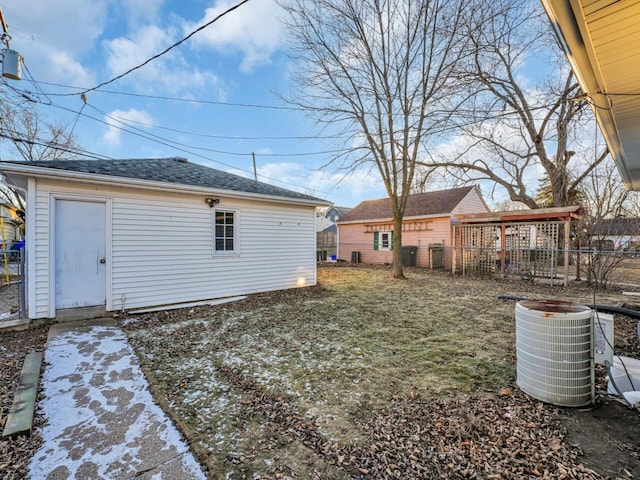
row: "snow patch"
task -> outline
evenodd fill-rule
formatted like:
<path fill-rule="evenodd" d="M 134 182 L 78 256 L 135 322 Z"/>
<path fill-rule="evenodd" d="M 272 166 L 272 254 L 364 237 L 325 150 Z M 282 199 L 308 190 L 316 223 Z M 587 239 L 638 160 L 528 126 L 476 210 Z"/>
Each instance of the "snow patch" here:
<path fill-rule="evenodd" d="M 124 478 L 134 476 L 138 471 L 156 466 L 179 457 L 183 468 L 194 478 L 204 478 L 201 468 L 194 459 L 173 424 L 153 401 L 145 378 L 123 332 L 114 326 L 94 327 L 60 333 L 50 340 L 45 355 L 46 368 L 42 378 L 44 398 L 39 404 L 39 409 L 49 422 L 41 431 L 43 445 L 32 459 L 30 466 L 31 478 L 46 478 L 64 466 L 72 478 L 89 464 L 99 478 Z M 161 479 L 161 473 L 152 477 Z"/>

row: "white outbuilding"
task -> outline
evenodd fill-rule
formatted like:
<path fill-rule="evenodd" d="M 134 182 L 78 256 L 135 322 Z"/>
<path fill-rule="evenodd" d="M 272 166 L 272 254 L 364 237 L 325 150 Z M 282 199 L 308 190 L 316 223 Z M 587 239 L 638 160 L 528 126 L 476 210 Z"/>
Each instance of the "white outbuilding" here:
<path fill-rule="evenodd" d="M 95 316 L 105 312 L 182 304 L 316 284 L 316 251 L 315 208 L 330 204 L 324 200 L 193 163 L 181 158 L 119 160 L 75 160 L 32 162 L 0 161 L 0 170 L 6 183 L 22 192 L 26 200 L 26 317 L 33 319 L 53 318 L 83 309 Z"/>

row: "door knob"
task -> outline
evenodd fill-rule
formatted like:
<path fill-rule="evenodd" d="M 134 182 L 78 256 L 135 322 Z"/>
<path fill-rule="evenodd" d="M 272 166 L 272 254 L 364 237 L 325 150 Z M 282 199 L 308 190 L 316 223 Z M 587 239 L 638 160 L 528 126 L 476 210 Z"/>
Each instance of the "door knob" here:
<path fill-rule="evenodd" d="M 101 258 L 99 262 L 100 264 L 104 264 L 106 263 L 106 259 L 105 258 Z"/>

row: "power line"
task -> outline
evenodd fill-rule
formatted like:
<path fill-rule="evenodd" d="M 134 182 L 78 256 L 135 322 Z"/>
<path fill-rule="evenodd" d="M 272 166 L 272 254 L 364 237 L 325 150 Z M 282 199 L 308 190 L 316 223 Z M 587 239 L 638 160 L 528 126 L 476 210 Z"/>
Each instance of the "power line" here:
<path fill-rule="evenodd" d="M 468 121 L 434 129 L 430 133 L 438 135 L 487 121 L 501 119 L 508 119 L 513 116 L 516 120 L 520 119 L 518 112 L 514 111 L 504 111 L 491 115 L 487 115 L 481 119 Z M 156 96 L 110 91 L 103 91 L 107 93 L 156 98 L 189 102 L 219 104 L 263 108 L 289 108 L 263 105 L 247 104 L 236 104 L 203 100 Z M 278 157 L 297 156 L 306 156 L 341 153 L 341 150 L 329 150 L 325 151 L 283 154 L 273 153 L 263 153 L 262 156 Z M 191 135 L 213 138 L 226 139 L 269 140 L 288 139 L 289 137 L 233 137 L 198 134 Z M 340 134 L 327 136 L 290 137 L 292 139 L 303 139 L 344 138 L 345 134 L 353 136 L 359 132 L 351 131 Z M 252 153 L 244 152 L 230 152 L 204 148 L 216 153 L 239 156 L 248 156 Z M 8 85 L 13 90 L 27 100 L 33 102 L 37 102 L 25 94 L 35 92 L 22 91 Z M 554 105 L 550 104 L 528 108 L 533 111 L 548 109 Z M 192 133 L 161 126 L 154 127 L 185 134 Z M 46 82 L 39 82 L 44 84 L 64 86 L 64 87 L 80 89 L 82 87 L 74 87 Z M 91 116 L 86 116 L 115 128 L 120 128 L 115 125 L 104 122 Z M 112 118 L 126 125 L 126 123 L 116 117 Z M 186 145 L 190 148 L 203 148 Z M 66 109 L 77 114 L 77 111 Z M 130 122 L 144 124 L 145 123 L 132 121 Z M 99 113 L 108 116 L 103 111 Z M 47 95 L 57 95 L 48 93 Z"/>
<path fill-rule="evenodd" d="M 57 150 L 77 155 L 81 155 L 86 158 L 90 158 L 96 160 L 111 160 L 114 158 L 97 153 L 81 149 L 75 149 L 53 142 L 37 139 L 32 139 L 20 138 L 16 136 L 17 132 L 9 132 L 13 135 L 8 135 L 0 132 L 0 137 L 8 139 L 15 142 L 47 147 Z M 224 163 L 187 150 L 180 150 L 198 157 L 204 160 L 226 166 L 235 170 L 250 174 L 254 173 L 248 170 L 240 168 L 236 166 Z M 286 185 L 300 189 L 304 189 L 305 187 L 288 182 L 263 175 L 260 177 L 281 184 Z M 315 190 L 316 192 L 328 195 L 329 192 L 319 190 Z"/>
<path fill-rule="evenodd" d="M 84 149 L 71 147 L 67 145 L 63 145 L 58 143 L 41 139 L 36 137 L 32 139 L 17 137 L 20 133 L 8 130 L 7 131 L 10 135 L 0 132 L 0 137 L 19 143 L 22 143 L 35 146 L 41 146 L 55 150 L 82 156 L 98 160 L 112 159 L 113 158 L 97 153 L 88 151 Z"/>
<path fill-rule="evenodd" d="M 40 141 L 26 139 L 0 133 L 0 137 L 16 142 L 47 147 L 57 150 L 77 155 L 81 155 L 86 158 L 90 158 L 96 160 L 112 160 L 115 158 L 83 150 L 68 148 L 54 142 Z M 262 178 L 267 179 L 280 184 L 286 185 L 300 189 L 304 189 L 305 187 L 288 182 L 263 175 L 261 175 Z M 243 169 L 217 161 L 201 155 L 193 154 L 203 159 L 208 161 L 225 165 L 237 170 L 247 173 L 253 173 L 248 170 Z M 327 195 L 330 193 L 329 192 L 318 190 L 313 191 Z M 194 154 L 191 152 L 185 151 L 185 152 Z"/>
<path fill-rule="evenodd" d="M 187 149 L 192 149 L 205 151 L 225 155 L 248 157 L 254 154 L 251 152 L 234 152 L 190 145 L 167 139 L 132 126 L 121 120 L 107 114 L 92 106 L 95 110 L 106 117 L 111 118 L 128 127 L 126 128 L 107 122 L 103 120 L 63 106 L 51 103 L 50 106 L 78 115 L 85 117 L 108 126 L 122 131 L 160 144 L 231 168 L 239 168 L 233 165 L 206 157 Z M 259 153 L 264 157 L 296 157 L 326 155 L 336 155 L 336 158 L 345 156 L 356 150 L 367 149 L 366 145 L 361 147 L 352 147 L 348 149 L 331 150 L 312 152 L 284 153 Z M 467 122 L 454 124 L 437 128 L 431 130 L 429 134 L 439 135 L 475 125 L 479 122 L 475 120 Z M 490 117 L 488 116 L 482 120 L 494 120 L 507 117 L 516 112 L 503 112 Z M 239 169 L 247 173 L 253 173 L 248 170 Z"/>
<path fill-rule="evenodd" d="M 235 107 L 265 109 L 307 112 L 322 110 L 321 108 L 284 106 L 276 105 L 248 103 L 228 102 L 190 98 L 145 94 L 117 91 L 118 90 L 91 89 L 96 93 L 102 93 L 143 98 L 198 104 Z M 73 96 L 89 90 L 84 87 L 74 86 L 51 82 L 39 81 L 40 84 L 60 87 L 74 89 L 78 91 L 77 93 L 64 93 L 42 92 L 48 96 L 53 97 L 57 96 L 60 97 Z M 517 110 L 512 110 L 485 117 L 483 120 L 488 120 L 500 118 L 506 118 L 512 115 L 517 119 L 519 116 Z M 545 110 L 555 105 L 552 103 L 527 108 L 532 111 Z M 338 138 L 343 135 L 336 135 L 334 136 L 318 136 L 300 137 L 302 139 L 311 138 Z M 239 139 L 262 139 L 264 138 L 242 137 L 236 137 Z M 25 89 L 24 94 L 36 94 Z M 467 113 L 471 115 L 476 112 L 470 109 Z M 290 137 L 291 139 L 298 139 L 299 137 Z M 263 139 L 271 139 L 269 136 Z M 275 136 L 274 139 L 280 139 Z M 160 128 L 169 128 L 165 127 L 157 127 Z M 220 138 L 227 138 L 223 136 Z"/>
<path fill-rule="evenodd" d="M 114 127 L 133 135 L 155 142 L 173 149 L 201 159 L 252 175 L 253 175 L 253 171 L 239 167 L 235 165 L 211 158 L 188 149 L 172 143 L 163 139 L 155 139 L 143 134 L 120 127 L 114 126 Z M 50 106 L 57 108 L 86 117 L 109 126 L 113 126 L 109 123 L 91 116 L 59 105 L 51 104 Z M 271 177 L 261 175 L 262 178 L 268 180 L 292 187 L 300 189 L 305 187 Z M 319 193 L 328 194 L 328 192 L 317 190 Z M 198 147 L 188 147 L 191 148 L 200 148 Z M 252 155 L 250 154 L 242 154 L 245 155 Z"/>
<path fill-rule="evenodd" d="M 252 156 L 254 152 L 235 152 L 215 149 L 206 147 L 202 147 L 186 144 L 168 139 L 140 129 L 136 127 L 129 125 L 124 121 L 106 113 L 89 104 L 89 106 L 99 113 L 120 123 L 128 128 L 118 126 L 82 112 L 82 110 L 78 111 L 51 103 L 50 106 L 84 117 L 130 134 L 174 148 L 182 147 L 226 155 L 248 157 Z M 330 150 L 310 152 L 270 153 L 260 153 L 259 155 L 265 157 L 298 157 L 328 155 L 339 154 L 344 153 L 342 148 L 337 150 Z M 183 151 L 190 153 L 188 150 Z"/>
<path fill-rule="evenodd" d="M 167 53 L 174 48 L 185 42 L 197 33 L 208 27 L 220 19 L 248 2 L 250 0 L 242 0 L 242 1 L 231 7 L 217 16 L 215 18 L 199 27 L 180 40 L 171 45 L 161 52 L 149 58 L 137 66 L 133 67 L 121 74 L 84 91 L 85 94 L 91 91 L 97 90 L 99 88 L 114 82 L 118 80 Z"/>
<path fill-rule="evenodd" d="M 187 103 L 206 104 L 220 106 L 239 107 L 276 110 L 295 111 L 307 111 L 312 109 L 306 109 L 299 107 L 295 107 L 275 105 L 246 103 L 228 102 L 190 98 L 145 94 L 129 92 L 125 92 L 114 90 L 96 89 L 90 90 L 96 93 L 103 93 L 116 95 L 136 97 L 170 101 Z M 41 84 L 78 90 L 74 93 L 58 93 L 48 92 L 47 95 L 52 96 L 64 97 L 73 96 L 89 90 L 84 87 L 73 86 L 50 82 L 40 81 Z"/>
<path fill-rule="evenodd" d="M 25 60 L 23 58 L 22 63 L 22 64 L 27 74 L 28 79 L 34 86 L 37 92 L 39 90 L 40 94 L 44 95 L 45 99 L 46 97 L 49 102 L 51 102 L 51 100 L 40 86 L 31 73 Z"/>
<path fill-rule="evenodd" d="M 73 96 L 79 93 L 87 93 L 93 91 L 100 91 L 99 89 L 104 86 L 114 82 L 140 68 L 146 65 L 152 61 L 164 55 L 174 48 L 185 42 L 197 33 L 208 27 L 236 9 L 249 2 L 249 0 L 242 0 L 242 1 L 223 12 L 210 21 L 204 24 L 193 31 L 161 52 L 149 58 L 143 62 L 131 68 L 119 75 L 90 88 L 83 88 L 45 82 L 38 82 L 44 84 L 61 86 L 62 87 L 79 89 L 79 92 L 73 93 L 47 93 L 41 90 L 41 93 L 45 96 L 49 95 L 54 96 Z M 33 84 L 38 88 L 38 83 L 29 73 Z M 107 92 L 110 93 L 117 93 L 127 95 L 126 93 L 118 92 Z M 182 101 L 189 101 L 186 99 L 179 99 Z M 33 94 L 35 92 L 25 92 Z M 276 107 L 266 107 L 269 108 L 278 108 Z M 171 99 L 169 96 L 165 99 Z M 203 103 L 201 100 L 199 103 Z M 148 96 L 152 98 L 153 96 Z"/>
<path fill-rule="evenodd" d="M 335 139 L 344 137 L 344 133 L 332 135 L 320 135 L 314 136 L 310 135 L 292 136 L 241 136 L 229 135 L 207 134 L 176 129 L 175 128 L 129 119 L 125 119 L 102 112 L 91 104 L 90 106 L 100 113 L 124 124 L 128 124 L 133 123 L 151 128 L 155 128 L 181 134 L 205 138 L 229 140 L 312 140 Z"/>

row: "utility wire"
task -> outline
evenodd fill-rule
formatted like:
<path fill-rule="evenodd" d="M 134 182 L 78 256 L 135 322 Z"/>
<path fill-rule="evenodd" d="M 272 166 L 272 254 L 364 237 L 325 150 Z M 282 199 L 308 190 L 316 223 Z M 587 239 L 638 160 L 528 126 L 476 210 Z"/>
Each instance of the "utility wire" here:
<path fill-rule="evenodd" d="M 189 98 L 146 94 L 100 89 L 91 90 L 97 93 L 101 93 L 152 99 L 198 104 L 262 109 L 311 112 L 321 110 L 321 108 L 308 108 L 297 106 L 288 106 L 264 104 L 229 102 Z M 89 91 L 84 87 L 67 85 L 53 82 L 40 81 L 39 84 L 46 85 L 55 86 L 77 90 L 77 93 L 60 93 L 46 92 L 47 96 L 54 97 L 56 96 L 61 97 L 72 96 L 80 93 Z M 496 117 L 503 117 L 513 115 L 515 119 L 519 118 L 516 111 L 506 111 L 500 114 L 496 114 Z M 533 111 L 548 109 L 555 104 L 549 104 L 528 108 Z M 457 111 L 471 115 L 474 111 Z M 34 94 L 34 92 L 24 91 L 27 94 Z M 584 97 L 578 97 L 578 99 L 584 99 Z M 485 119 L 490 119 L 494 117 L 488 117 Z"/>
<path fill-rule="evenodd" d="M 177 129 L 156 124 L 118 117 L 103 112 L 93 105 L 89 105 L 100 113 L 124 124 L 129 124 L 133 123 L 147 127 L 159 129 L 181 134 L 205 138 L 232 140 L 306 140 L 333 139 L 344 138 L 344 133 L 331 135 L 321 135 L 313 136 L 309 135 L 293 136 L 239 136 L 229 135 L 207 134 Z"/>
<path fill-rule="evenodd" d="M 178 102 L 215 105 L 237 107 L 242 107 L 263 109 L 297 111 L 305 111 L 309 110 L 300 107 L 296 107 L 273 105 L 263 104 L 241 103 L 227 102 L 199 99 L 158 95 L 136 93 L 130 92 L 125 92 L 114 90 L 108 90 L 96 88 L 91 90 L 97 93 L 101 93 L 125 96 L 171 101 Z M 66 88 L 75 89 L 79 91 L 75 93 L 55 93 L 49 92 L 46 94 L 53 97 L 55 96 L 62 97 L 73 96 L 90 90 L 83 87 L 73 86 L 50 82 L 40 81 L 41 84 Z"/>
<path fill-rule="evenodd" d="M 242 0 L 242 1 L 224 11 L 213 19 L 199 27 L 161 52 L 149 58 L 143 62 L 131 68 L 119 75 L 101 83 L 91 88 L 85 90 L 81 93 L 87 93 L 98 89 L 104 86 L 114 82 L 135 71 L 136 70 L 141 68 L 156 59 L 164 55 L 174 48 L 185 42 L 197 33 L 212 25 L 223 17 L 250 1 L 251 0 Z M 65 94 L 68 96 L 74 95 L 76 94 Z"/>
<path fill-rule="evenodd" d="M 75 148 L 60 144 L 56 142 L 49 141 L 38 138 L 28 139 L 30 138 L 19 137 L 19 132 L 8 131 L 9 134 L 4 133 L 0 133 L 0 137 L 19 143 L 22 143 L 35 146 L 41 146 L 55 150 L 82 156 L 98 160 L 112 159 L 113 158 L 97 153 L 88 151 L 83 149 Z"/>
<path fill-rule="evenodd" d="M 30 71 L 28 67 L 27 63 L 23 58 L 22 63 L 22 64 L 27 74 L 28 79 L 34 86 L 36 90 L 40 92 L 40 94 L 44 96 L 50 102 L 52 101 L 51 100 L 47 95 L 33 76 Z"/>
<path fill-rule="evenodd" d="M 89 106 L 102 115 L 128 127 L 127 129 L 123 127 L 81 112 L 83 110 L 77 111 L 60 105 L 52 104 L 50 106 L 66 111 L 73 114 L 87 118 L 112 128 L 162 144 L 162 145 L 180 149 L 180 147 L 211 152 L 225 155 L 250 157 L 254 154 L 251 152 L 235 152 L 196 146 L 174 141 L 154 134 L 133 126 L 129 125 L 124 121 L 103 112 L 89 104 Z M 267 157 L 297 157 L 327 155 L 339 154 L 345 151 L 341 149 L 336 150 L 330 150 L 310 152 L 270 153 L 260 153 L 260 156 Z"/>
<path fill-rule="evenodd" d="M 32 145 L 42 146 L 69 153 L 97 160 L 111 160 L 115 158 L 81 149 L 75 149 L 64 146 L 57 143 L 36 139 L 28 139 L 15 136 L 15 131 L 11 136 L 0 132 L 0 137 L 8 139 L 12 141 Z M 220 164 L 241 172 L 253 175 L 253 171 L 243 169 L 233 165 L 224 163 L 196 153 L 174 147 L 176 149 L 200 158 L 209 162 Z M 281 184 L 301 189 L 306 187 L 263 175 L 260 176 L 263 178 Z M 314 190 L 318 193 L 328 195 L 329 192 L 318 190 Z"/>
<path fill-rule="evenodd" d="M 471 120 L 467 122 L 458 123 L 438 128 L 431 129 L 428 134 L 437 135 L 443 134 L 478 124 L 481 120 Z M 328 150 L 319 152 L 309 152 L 285 154 L 272 153 L 260 155 L 264 156 L 276 157 L 297 156 L 304 156 L 334 154 L 344 152 L 344 150 Z M 509 119 L 510 115 L 518 119 L 517 112 L 513 111 L 504 111 L 502 112 L 485 116 L 482 121 L 496 120 L 501 119 Z M 238 156 L 248 156 L 252 154 L 248 152 L 231 152 L 212 149 L 208 150 L 217 153 Z M 29 101 L 35 102 L 37 101 L 25 94 L 34 92 L 24 92 L 10 86 L 17 94 Z M 175 99 L 171 97 L 161 97 L 172 100 L 190 101 L 202 103 L 220 103 L 199 100 L 187 99 Z M 327 136 L 327 138 L 344 138 L 345 134 L 353 136 L 358 132 L 343 132 L 342 134 L 333 136 Z M 119 128 L 118 126 L 104 122 L 91 116 L 83 115 L 87 117 L 115 128 Z M 534 110 L 548 109 L 550 105 L 543 105 L 530 108 Z M 67 109 L 58 105 L 52 105 L 58 108 L 62 108 L 77 115 L 79 113 L 75 110 Z M 253 139 L 250 137 L 239 137 L 236 139 Z M 252 106 L 249 104 L 233 104 L 235 105 Z M 271 108 L 267 106 L 253 105 L 259 107 Z M 120 122 L 126 125 L 121 119 L 116 119 Z M 186 145 L 190 148 L 202 148 Z M 120 92 L 112 92 L 120 94 L 127 94 Z M 160 128 L 171 129 L 167 127 L 157 127 Z M 271 139 L 268 136 L 263 139 Z M 315 137 L 309 137 L 310 140 Z M 101 114 L 106 115 L 102 111 Z M 130 94 L 135 96 L 136 94 Z"/>
<path fill-rule="evenodd" d="M 149 136 L 138 132 L 115 126 L 117 128 L 128 133 L 145 139 L 150 140 L 178 151 L 182 152 L 209 162 L 221 165 L 239 171 L 246 173 L 253 176 L 253 171 L 248 169 L 244 169 L 232 164 L 211 158 L 180 146 L 174 142 L 167 141 L 159 139 L 149 138 Z M 261 175 L 261 178 L 299 189 L 305 187 L 271 177 Z M 86 117 L 109 126 L 114 126 L 107 122 L 89 115 L 81 113 L 82 117 Z M 80 113 L 74 110 L 54 104 L 50 105 L 52 106 L 76 114 Z M 318 193 L 327 194 L 329 192 L 317 190 Z M 198 147 L 189 147 L 193 149 Z M 231 153 L 229 152 L 220 152 L 223 153 Z"/>
<path fill-rule="evenodd" d="M 145 131 L 130 125 L 124 121 L 111 116 L 90 105 L 93 108 L 101 114 L 116 121 L 130 128 L 123 127 L 63 106 L 55 104 L 51 104 L 50 106 L 69 112 L 75 115 L 79 115 L 105 125 L 111 128 L 115 128 L 128 133 L 175 149 L 183 152 L 199 156 L 191 150 L 200 150 L 225 155 L 249 157 L 254 154 L 251 152 L 235 152 L 195 146 L 173 141 Z M 264 157 L 296 157 L 326 155 L 335 155 L 336 158 L 343 157 L 356 150 L 366 148 L 366 145 L 361 147 L 351 147 L 347 149 L 328 150 L 313 152 L 283 153 L 261 153 L 260 155 Z M 470 121 L 466 123 L 460 123 L 431 130 L 429 134 L 438 135 L 463 128 L 475 125 L 478 121 Z M 201 156 L 203 158 L 231 168 L 238 168 L 238 167 L 216 160 Z M 505 112 L 489 118 L 493 119 L 504 118 L 510 112 Z M 252 173 L 248 169 L 246 173 Z"/>
<path fill-rule="evenodd" d="M 359 131 L 343 131 L 339 134 L 325 135 L 304 135 L 282 136 L 254 136 L 209 134 L 190 132 L 160 125 L 143 122 L 130 119 L 124 120 L 114 116 L 112 118 L 122 122 L 136 123 L 141 125 L 165 130 L 186 135 L 208 138 L 232 140 L 309 140 L 342 139 L 347 134 L 355 135 Z M 171 101 L 234 107 L 296 111 L 308 111 L 302 108 L 271 105 L 255 104 L 224 102 L 199 99 L 152 95 L 106 90 L 96 90 L 97 93 L 103 93 L 164 100 Z M 36 91 L 22 90 L 11 87 L 17 94 L 29 101 L 36 102 L 30 95 L 37 95 Z M 52 82 L 40 81 L 39 84 L 50 85 L 76 89 L 82 94 L 87 90 L 83 87 L 71 86 Z M 43 92 L 50 102 L 39 102 L 43 104 L 52 104 L 48 96 L 70 96 L 75 94 Z M 275 156 L 283 156 L 278 154 L 271 154 Z M 106 116 L 106 113 L 99 112 Z M 241 155 L 251 155 L 245 153 Z"/>

